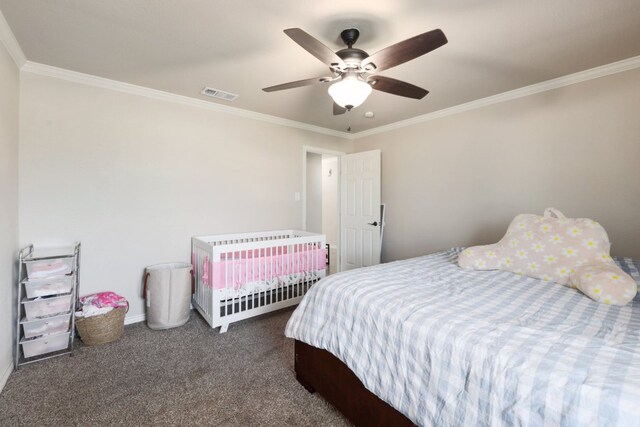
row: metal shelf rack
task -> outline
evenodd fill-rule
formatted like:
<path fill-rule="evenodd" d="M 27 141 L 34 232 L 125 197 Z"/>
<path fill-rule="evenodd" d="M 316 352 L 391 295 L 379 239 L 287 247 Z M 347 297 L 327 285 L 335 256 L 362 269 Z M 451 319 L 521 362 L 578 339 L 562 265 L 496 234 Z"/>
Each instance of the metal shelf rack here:
<path fill-rule="evenodd" d="M 77 241 L 73 246 L 53 248 L 34 248 L 33 244 L 22 249 L 19 254 L 19 259 L 16 307 L 17 313 L 14 364 L 16 370 L 23 365 L 65 355 L 73 356 L 75 333 L 75 323 L 74 314 L 77 303 L 80 278 L 80 260 L 81 244 Z M 50 272 L 42 271 L 29 277 L 27 263 L 54 263 L 59 263 L 66 267 L 70 264 L 70 272 L 63 274 L 56 270 Z M 65 288 L 69 284 L 69 289 Z"/>

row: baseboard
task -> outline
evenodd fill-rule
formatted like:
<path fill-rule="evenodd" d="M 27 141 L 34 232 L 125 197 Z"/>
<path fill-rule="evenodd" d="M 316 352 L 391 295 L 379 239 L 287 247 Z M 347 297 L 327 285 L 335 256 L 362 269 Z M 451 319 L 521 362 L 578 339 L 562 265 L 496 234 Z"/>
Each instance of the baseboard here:
<path fill-rule="evenodd" d="M 14 361 L 10 360 L 7 366 L 2 370 L 2 374 L 0 376 L 0 394 L 7 382 L 10 375 L 13 371 L 14 367 L 13 362 Z"/>
<path fill-rule="evenodd" d="M 135 315 L 127 315 L 125 318 L 124 324 L 127 325 L 142 322 L 146 320 L 146 316 L 143 312 L 143 314 Z"/>

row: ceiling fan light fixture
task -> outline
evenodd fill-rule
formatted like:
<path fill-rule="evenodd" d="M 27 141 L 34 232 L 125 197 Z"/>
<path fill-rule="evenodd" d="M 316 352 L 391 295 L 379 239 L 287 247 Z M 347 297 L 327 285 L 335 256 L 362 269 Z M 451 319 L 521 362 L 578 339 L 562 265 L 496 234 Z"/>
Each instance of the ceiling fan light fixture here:
<path fill-rule="evenodd" d="M 348 110 L 360 106 L 367 98 L 372 90 L 370 85 L 353 74 L 344 75 L 339 82 L 335 83 L 329 87 L 328 91 L 335 103 Z"/>

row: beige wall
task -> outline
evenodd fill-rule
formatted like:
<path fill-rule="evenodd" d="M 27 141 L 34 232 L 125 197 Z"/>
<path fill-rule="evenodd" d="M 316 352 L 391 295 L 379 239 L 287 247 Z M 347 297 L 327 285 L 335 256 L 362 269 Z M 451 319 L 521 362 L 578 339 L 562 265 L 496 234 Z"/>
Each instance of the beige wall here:
<path fill-rule="evenodd" d="M 294 199 L 294 192 L 302 192 L 302 146 L 306 145 L 351 152 L 350 141 L 231 115 L 69 82 L 28 73 L 22 75 L 20 166 L 20 243 L 52 244 L 82 240 L 81 294 L 110 290 L 123 294 L 131 303 L 130 316 L 142 315 L 141 280 L 145 266 L 162 262 L 190 260 L 190 237 L 196 235 L 302 227 L 302 203 Z"/>
<path fill-rule="evenodd" d="M 322 207 L 323 203 L 322 184 L 322 154 L 307 152 L 306 175 L 306 208 L 305 212 L 306 216 L 306 230 L 311 232 L 322 233 Z"/>
<path fill-rule="evenodd" d="M 156 263 L 189 259 L 190 236 L 202 234 L 301 227 L 302 205 L 294 200 L 294 192 L 302 192 L 302 146 L 306 145 L 347 152 L 381 148 L 383 165 L 383 201 L 389 204 L 382 258 L 387 261 L 423 254 L 453 246 L 493 242 L 500 238 L 512 217 L 519 212 L 541 212 L 546 206 L 555 206 L 570 216 L 589 216 L 603 223 L 613 241 L 613 253 L 640 257 L 640 169 L 636 166 L 640 153 L 639 89 L 640 69 L 623 73 L 365 138 L 354 142 L 220 113 L 25 73 L 21 79 L 20 156 L 20 243 L 53 244 L 83 241 L 82 294 L 110 289 L 126 296 L 132 302 L 131 317 L 144 313 L 139 289 L 144 266 Z"/>
<path fill-rule="evenodd" d="M 4 385 L 12 367 L 12 353 L 15 327 L 13 314 L 14 312 L 16 272 L 16 260 L 18 249 L 18 153 L 19 131 L 19 71 L 4 45 L 0 42 L 0 296 L 0 391 Z"/>
<path fill-rule="evenodd" d="M 622 73 L 431 121 L 405 128 L 356 140 L 355 151 L 382 149 L 382 200 L 388 204 L 383 257 L 387 261 L 420 255 L 454 246 L 472 245 L 495 242 L 503 235 L 509 222 L 516 214 L 524 212 L 541 213 L 546 206 L 556 207 L 569 216 L 591 217 L 602 223 L 610 236 L 613 254 L 640 257 L 640 69 Z"/>
<path fill-rule="evenodd" d="M 327 243 L 333 246 L 337 246 L 338 242 L 339 224 L 339 219 L 338 198 L 339 190 L 338 157 L 332 156 L 323 156 L 322 163 L 322 232 L 326 235 Z"/>

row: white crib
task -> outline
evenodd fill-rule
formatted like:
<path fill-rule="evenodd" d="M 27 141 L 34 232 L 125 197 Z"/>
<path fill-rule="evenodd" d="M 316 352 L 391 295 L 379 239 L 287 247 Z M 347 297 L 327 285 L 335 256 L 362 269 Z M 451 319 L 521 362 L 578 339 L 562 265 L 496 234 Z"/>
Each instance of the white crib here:
<path fill-rule="evenodd" d="M 220 326 L 220 333 L 225 333 L 230 323 L 293 305 L 298 303 L 314 283 L 325 276 L 326 268 L 325 236 L 308 232 L 293 230 L 282 230 L 250 233 L 192 237 L 192 262 L 194 267 L 195 291 L 192 300 L 194 306 L 213 328 Z"/>

